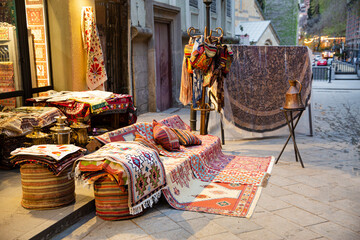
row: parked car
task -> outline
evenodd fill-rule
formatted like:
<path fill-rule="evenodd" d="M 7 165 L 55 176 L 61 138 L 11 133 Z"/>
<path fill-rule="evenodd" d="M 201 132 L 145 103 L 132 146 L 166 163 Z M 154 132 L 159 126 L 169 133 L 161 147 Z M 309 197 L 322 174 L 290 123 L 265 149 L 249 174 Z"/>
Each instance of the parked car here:
<path fill-rule="evenodd" d="M 317 66 L 327 66 L 327 60 L 325 59 L 321 59 L 317 62 Z"/>
<path fill-rule="evenodd" d="M 318 61 L 322 58 L 321 57 L 320 55 L 315 55 L 314 59 L 316 60 L 314 61 Z"/>

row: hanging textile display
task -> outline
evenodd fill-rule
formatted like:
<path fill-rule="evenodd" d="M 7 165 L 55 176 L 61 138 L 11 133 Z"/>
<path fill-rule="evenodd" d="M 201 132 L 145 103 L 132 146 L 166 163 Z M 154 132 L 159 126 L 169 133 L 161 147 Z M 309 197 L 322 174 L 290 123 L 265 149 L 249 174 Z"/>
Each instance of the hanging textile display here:
<path fill-rule="evenodd" d="M 87 67 L 86 80 L 88 88 L 91 90 L 97 89 L 98 90 L 104 90 L 104 83 L 107 79 L 107 76 L 105 67 L 103 54 L 97 29 L 93 9 L 92 7 L 84 7 L 82 10 L 81 25 L 82 37 L 85 50 L 86 48 L 87 58 Z"/>
<path fill-rule="evenodd" d="M 190 33 L 194 28 L 189 28 L 188 33 L 190 37 L 189 44 L 186 45 L 184 49 L 184 55 L 180 95 L 180 100 L 185 106 L 191 102 L 193 107 L 199 107 L 201 100 L 206 97 L 203 94 L 203 88 L 207 87 L 211 87 L 212 101 L 215 101 L 218 111 L 220 111 L 224 104 L 224 95 L 223 91 L 224 82 L 224 78 L 230 69 L 233 54 L 231 48 L 227 45 L 222 44 L 222 33 L 220 37 L 215 37 L 211 36 L 213 31 L 210 31 L 210 36 L 191 36 Z M 190 100 L 190 96 L 192 96 L 192 101 Z M 222 30 L 220 27 L 217 30 Z"/>
<path fill-rule="evenodd" d="M 226 120 L 234 124 L 237 128 L 251 132 L 261 133 L 273 131 L 286 125 L 286 121 L 283 114 L 280 109 L 283 105 L 285 100 L 285 94 L 289 85 L 288 80 L 297 80 L 302 84 L 301 96 L 301 100 L 307 107 L 311 94 L 312 76 L 312 72 L 310 60 L 310 51 L 307 47 L 299 46 L 249 46 L 233 45 L 234 55 L 234 60 L 228 77 L 226 81 L 225 91 L 228 96 L 228 107 L 224 108 L 224 113 Z"/>

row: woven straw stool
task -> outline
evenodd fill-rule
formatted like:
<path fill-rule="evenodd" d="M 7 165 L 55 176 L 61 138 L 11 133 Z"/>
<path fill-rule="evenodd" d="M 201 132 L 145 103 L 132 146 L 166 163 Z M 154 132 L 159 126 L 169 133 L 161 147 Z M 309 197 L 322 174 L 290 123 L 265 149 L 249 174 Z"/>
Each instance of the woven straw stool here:
<path fill-rule="evenodd" d="M 128 202 L 128 195 L 127 186 L 123 185 L 124 186 L 118 186 L 116 182 L 112 181 L 108 176 L 99 178 L 94 184 L 94 189 L 96 212 L 97 216 L 105 220 L 120 220 L 133 218 L 142 215 L 144 211 L 142 213 L 135 215 L 130 215 L 129 211 Z"/>
<path fill-rule="evenodd" d="M 39 164 L 23 164 L 20 168 L 22 184 L 23 196 L 21 204 L 24 208 L 31 209 L 50 209 L 62 207 L 70 204 L 75 201 L 75 186 L 73 178 L 69 179 L 68 177 L 68 173 L 71 169 L 64 170 L 59 176 L 55 176 L 52 172 L 45 167 Z"/>

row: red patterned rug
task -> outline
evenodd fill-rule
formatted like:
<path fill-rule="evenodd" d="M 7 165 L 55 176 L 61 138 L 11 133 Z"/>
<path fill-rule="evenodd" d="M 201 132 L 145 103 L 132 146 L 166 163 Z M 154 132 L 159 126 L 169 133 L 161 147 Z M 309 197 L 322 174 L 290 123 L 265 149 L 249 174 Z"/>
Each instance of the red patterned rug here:
<path fill-rule="evenodd" d="M 175 158 L 162 157 L 163 165 L 164 163 L 167 179 L 167 188 L 163 189 L 163 193 L 169 204 L 176 209 L 210 213 L 249 218 L 253 213 L 261 193 L 262 187 L 255 184 L 226 183 L 222 182 L 206 182 L 199 179 L 194 176 L 190 165 L 190 161 L 185 158 Z M 267 172 L 270 173 L 274 162 L 274 157 L 268 158 L 268 164 Z"/>

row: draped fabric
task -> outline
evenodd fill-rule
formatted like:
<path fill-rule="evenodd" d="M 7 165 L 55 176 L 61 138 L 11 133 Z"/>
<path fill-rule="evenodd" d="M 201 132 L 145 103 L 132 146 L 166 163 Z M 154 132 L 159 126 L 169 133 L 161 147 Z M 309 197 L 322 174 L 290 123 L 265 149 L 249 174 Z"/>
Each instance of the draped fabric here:
<path fill-rule="evenodd" d="M 190 73 L 188 73 L 187 68 L 187 59 L 184 57 L 183 59 L 182 72 L 181 82 L 180 95 L 179 99 L 182 104 L 185 105 L 189 104 L 191 102 L 192 98 L 192 79 Z"/>
<path fill-rule="evenodd" d="M 107 79 L 106 69 L 105 68 L 103 54 L 97 29 L 93 9 L 92 7 L 84 7 L 82 10 L 81 25 L 82 35 L 84 47 L 86 51 L 87 55 L 87 68 L 86 79 L 87 85 L 90 90 L 98 89 L 99 90 L 104 90 L 103 84 Z"/>
<path fill-rule="evenodd" d="M 295 46 L 247 46 L 233 45 L 234 59 L 229 73 L 225 81 L 225 91 L 228 103 L 224 110 L 226 120 L 231 122 L 240 129 L 252 132 L 262 133 L 272 131 L 280 128 L 286 125 L 286 121 L 283 114 L 280 109 L 283 105 L 285 101 L 285 95 L 290 86 L 288 80 L 297 80 L 301 82 L 302 86 L 301 95 L 302 101 L 306 106 L 310 98 L 312 79 L 312 72 L 309 55 L 310 51 L 307 47 Z"/>

